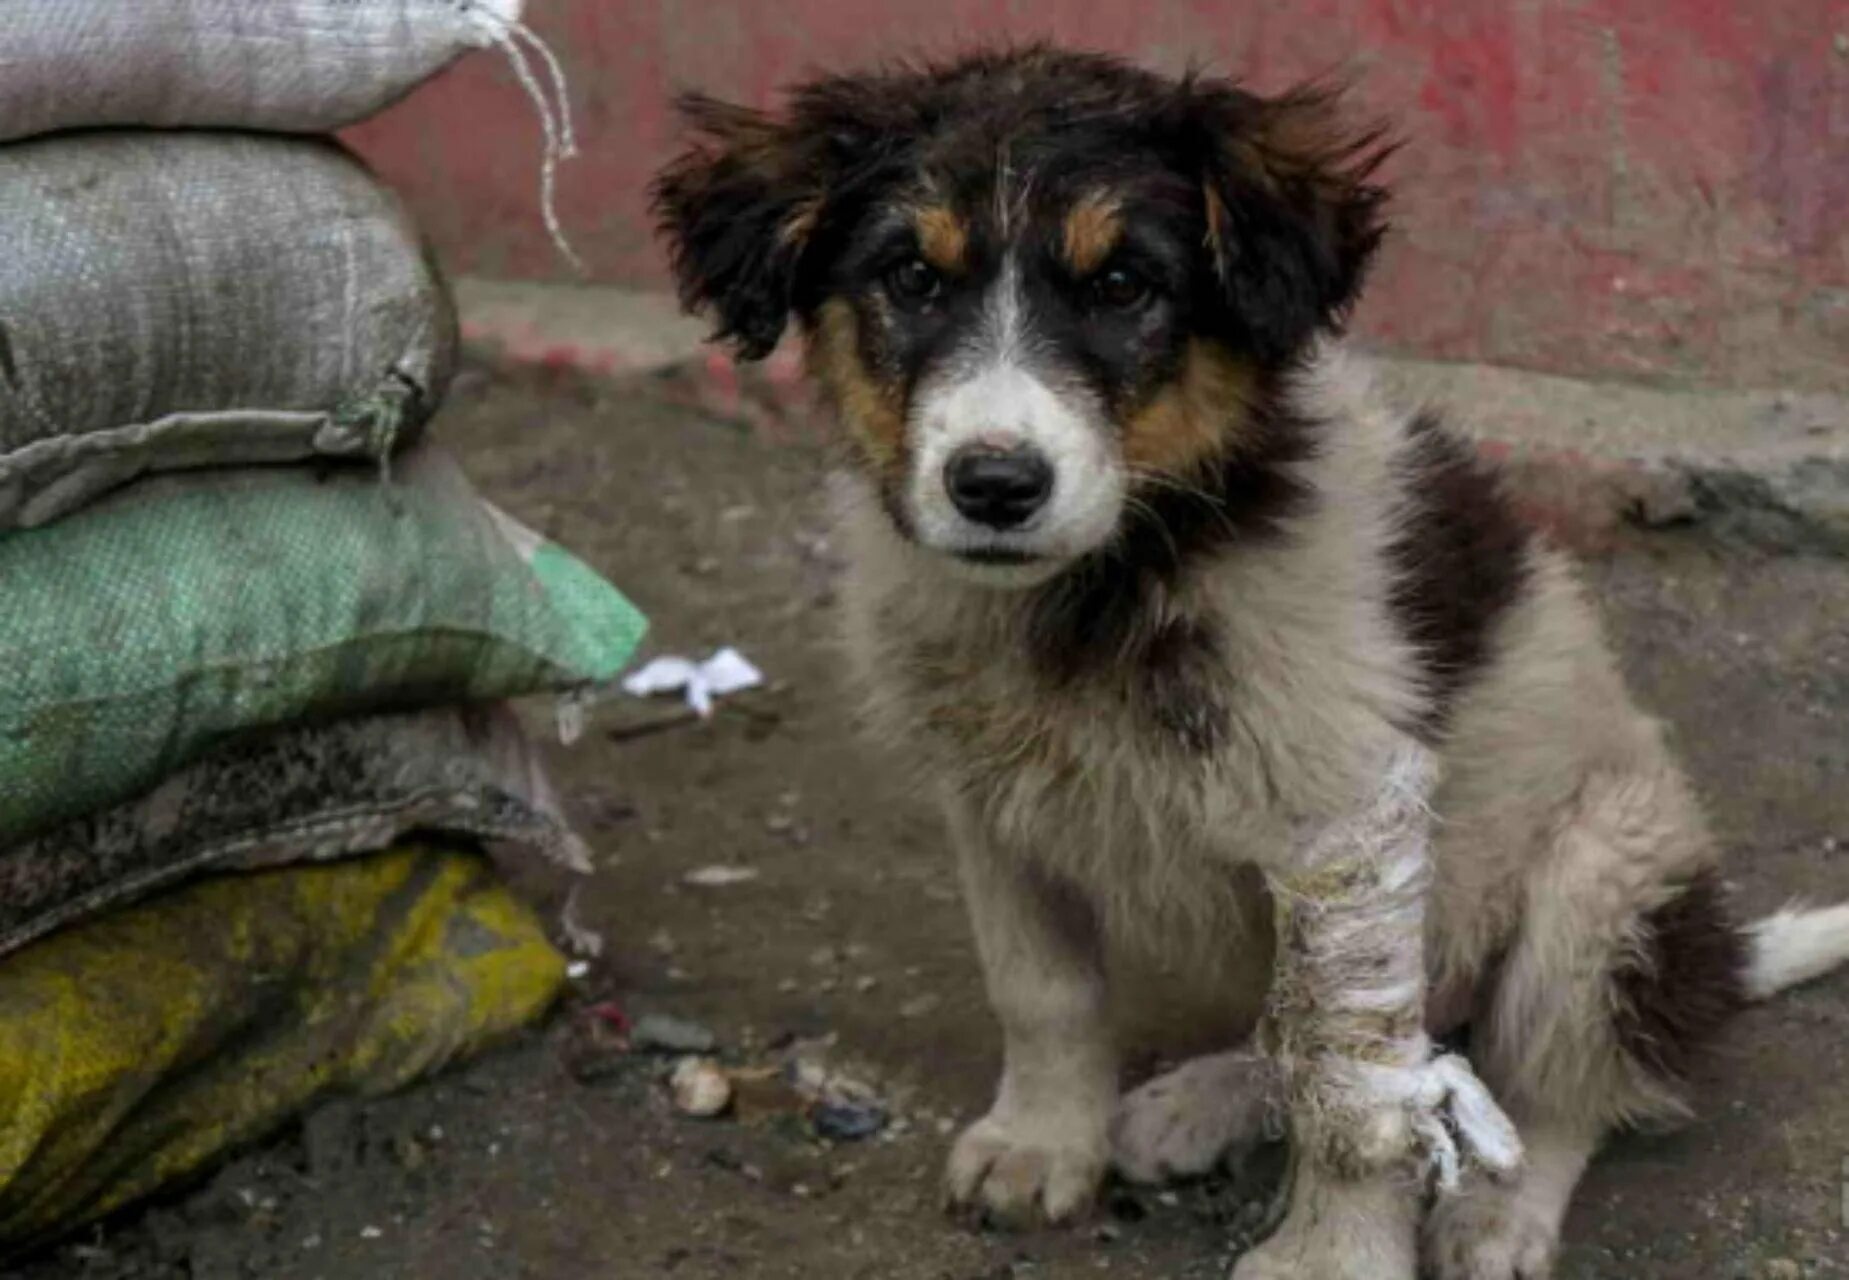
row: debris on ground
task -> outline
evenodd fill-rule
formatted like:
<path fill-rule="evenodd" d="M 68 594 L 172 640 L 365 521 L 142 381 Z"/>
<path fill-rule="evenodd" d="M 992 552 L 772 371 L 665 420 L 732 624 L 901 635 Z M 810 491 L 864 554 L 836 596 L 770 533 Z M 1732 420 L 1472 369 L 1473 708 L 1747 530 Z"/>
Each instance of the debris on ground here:
<path fill-rule="evenodd" d="M 730 1108 L 734 1096 L 731 1080 L 723 1068 L 712 1058 L 688 1056 L 678 1061 L 669 1079 L 669 1083 L 676 1110 L 685 1115 L 698 1118 L 714 1118 Z"/>
<path fill-rule="evenodd" d="M 763 673 L 733 647 L 725 647 L 699 663 L 678 655 L 665 655 L 654 659 L 623 680 L 623 689 L 633 696 L 644 697 L 672 693 L 681 693 L 690 708 L 702 718 L 711 716 L 716 698 L 761 686 Z"/>
<path fill-rule="evenodd" d="M 890 1109 L 872 1087 L 828 1063 L 820 1055 L 823 1042 L 801 1041 L 793 1043 L 773 1062 L 721 1067 L 715 1059 L 700 1059 L 709 1066 L 689 1067 L 690 1058 L 677 1065 L 672 1083 L 677 1109 L 689 1115 L 718 1114 L 695 1110 L 690 1101 L 704 1102 L 718 1095 L 717 1085 L 703 1083 L 694 1091 L 696 1073 L 705 1078 L 714 1070 L 725 1078 L 727 1103 L 737 1102 L 734 1114 L 741 1122 L 755 1123 L 795 1117 L 804 1123 L 810 1136 L 827 1142 L 844 1143 L 863 1141 L 881 1133 L 894 1123 Z"/>
<path fill-rule="evenodd" d="M 682 878 L 682 884 L 697 888 L 723 888 L 751 882 L 760 878 L 760 870 L 750 867 L 725 864 L 714 864 L 687 872 Z"/>
<path fill-rule="evenodd" d="M 654 1011 L 631 1018 L 615 1000 L 583 1006 L 564 1036 L 561 1059 L 572 1078 L 587 1087 L 644 1069 L 650 1060 L 671 1057 L 674 1064 L 660 1075 L 676 1113 L 704 1120 L 725 1115 L 742 1124 L 757 1125 L 796 1121 L 806 1137 L 830 1143 L 851 1143 L 910 1130 L 876 1089 L 828 1059 L 833 1038 L 804 1040 L 786 1036 L 760 1054 L 728 1054 L 713 1030 L 696 1021 Z"/>
<path fill-rule="evenodd" d="M 698 1023 L 662 1014 L 647 1014 L 636 1019 L 630 1032 L 630 1042 L 634 1051 L 685 1054 L 711 1054 L 718 1046 L 718 1038 L 710 1029 Z"/>

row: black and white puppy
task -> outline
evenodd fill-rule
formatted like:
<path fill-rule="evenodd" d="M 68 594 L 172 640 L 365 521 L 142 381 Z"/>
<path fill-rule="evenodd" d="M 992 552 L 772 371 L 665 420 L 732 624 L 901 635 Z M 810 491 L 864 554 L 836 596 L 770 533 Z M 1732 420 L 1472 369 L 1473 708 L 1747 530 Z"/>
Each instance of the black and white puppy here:
<path fill-rule="evenodd" d="M 1003 1218 L 1067 1218 L 1086 1207 L 1113 1156 L 1132 1177 L 1200 1170 L 1262 1128 L 1270 1098 L 1282 1099 L 1303 1152 L 1284 1226 L 1236 1267 L 1237 1279 L 1410 1280 L 1421 1263 L 1444 1280 L 1532 1280 L 1547 1275 L 1571 1188 L 1606 1130 L 1679 1115 L 1690 1057 L 1742 1002 L 1823 971 L 1849 954 L 1849 911 L 1786 915 L 1746 928 L 1730 919 L 1700 810 L 1655 724 L 1632 705 L 1592 612 L 1558 554 L 1529 537 L 1472 453 L 1430 420 L 1383 406 L 1336 336 L 1384 230 L 1380 134 L 1347 132 L 1326 92 L 1259 97 L 1221 79 L 1164 79 L 1109 58 L 1038 47 L 802 86 L 776 116 L 696 98 L 685 104 L 697 137 L 659 179 L 658 207 L 684 293 L 747 358 L 768 354 L 794 316 L 848 441 L 846 632 L 873 721 L 941 791 L 1006 1052 L 995 1107 L 955 1144 L 951 1194 Z M 1426 1213 L 1410 1163 L 1442 1140 L 1419 1111 L 1433 1034 L 1470 1025 L 1469 1063 L 1519 1129 L 1527 1160 L 1514 1176 L 1473 1178 Z M 1264 1051 L 1236 1045 L 1120 1099 L 1112 998 L 1121 971 L 1162 970 Z"/>

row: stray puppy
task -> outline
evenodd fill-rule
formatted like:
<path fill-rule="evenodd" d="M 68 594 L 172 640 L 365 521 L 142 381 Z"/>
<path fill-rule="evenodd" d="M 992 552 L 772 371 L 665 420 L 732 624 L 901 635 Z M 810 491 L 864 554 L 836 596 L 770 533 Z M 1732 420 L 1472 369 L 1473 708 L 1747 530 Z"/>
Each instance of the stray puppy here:
<path fill-rule="evenodd" d="M 954 1146 L 950 1193 L 1003 1218 L 1068 1218 L 1088 1205 L 1113 1155 L 1132 1176 L 1197 1171 L 1262 1131 L 1274 1102 L 1290 1120 L 1299 1157 L 1284 1225 L 1235 1267 L 1237 1280 L 1410 1280 L 1421 1262 L 1443 1280 L 1544 1278 L 1572 1188 L 1605 1130 L 1678 1116 L 1691 1057 L 1737 1007 L 1849 957 L 1849 910 L 1783 916 L 1747 928 L 1732 921 L 1697 804 L 1654 722 L 1633 707 L 1592 613 L 1557 554 L 1533 541 L 1468 448 L 1434 421 L 1383 407 L 1335 339 L 1383 232 L 1379 133 L 1345 131 L 1323 91 L 1259 98 L 1224 80 L 1159 78 L 1109 58 L 1033 47 L 937 67 L 814 81 L 778 117 L 694 97 L 683 104 L 698 138 L 659 178 L 658 207 L 684 293 L 748 359 L 768 354 L 794 314 L 851 446 L 846 624 L 871 720 L 941 792 L 1006 1053 L 996 1104 Z M 1264 1047 L 1198 1061 L 1120 1101 L 1110 1001 L 1118 956 L 1162 967 Z M 1434 1054 L 1428 1037 L 1469 1023 L 1471 1069 Z M 1421 1173 L 1453 1188 L 1423 1219 Z M 1516 1142 L 1477 1077 L 1520 1129 Z"/>

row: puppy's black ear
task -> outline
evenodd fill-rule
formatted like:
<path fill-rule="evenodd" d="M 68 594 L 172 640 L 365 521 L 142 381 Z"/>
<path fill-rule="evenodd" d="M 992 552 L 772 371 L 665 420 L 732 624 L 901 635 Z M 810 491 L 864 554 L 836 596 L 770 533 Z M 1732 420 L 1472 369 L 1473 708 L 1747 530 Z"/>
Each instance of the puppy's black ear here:
<path fill-rule="evenodd" d="M 1202 81 L 1188 85 L 1189 110 L 1203 173 L 1207 244 L 1236 335 L 1263 361 L 1277 363 L 1297 354 L 1319 329 L 1338 329 L 1359 292 L 1368 265 L 1386 229 L 1382 213 L 1387 193 L 1372 178 L 1394 146 L 1381 129 L 1349 130 L 1340 117 L 1338 91 L 1320 86 L 1303 87 L 1274 98 L 1259 98 L 1225 82 Z"/>
<path fill-rule="evenodd" d="M 694 136 L 685 151 L 663 169 L 654 186 L 654 211 L 669 249 L 683 304 L 690 309 L 710 309 L 718 319 L 714 339 L 732 341 L 743 358 L 758 359 L 770 354 L 784 330 L 804 265 L 803 259 L 821 213 L 826 192 L 826 155 L 810 134 L 766 114 L 690 94 L 677 103 Z"/>

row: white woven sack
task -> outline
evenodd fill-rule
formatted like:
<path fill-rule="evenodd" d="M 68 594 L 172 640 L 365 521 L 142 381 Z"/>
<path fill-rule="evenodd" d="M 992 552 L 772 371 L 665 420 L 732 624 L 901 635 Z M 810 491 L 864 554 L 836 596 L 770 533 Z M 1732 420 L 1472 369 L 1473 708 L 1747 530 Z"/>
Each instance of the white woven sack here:
<path fill-rule="evenodd" d="M 508 43 L 521 15 L 522 0 L 5 0 L 0 6 L 0 142 L 57 130 L 103 126 L 232 127 L 270 131 L 324 132 L 350 125 L 388 106 L 468 50 Z"/>

